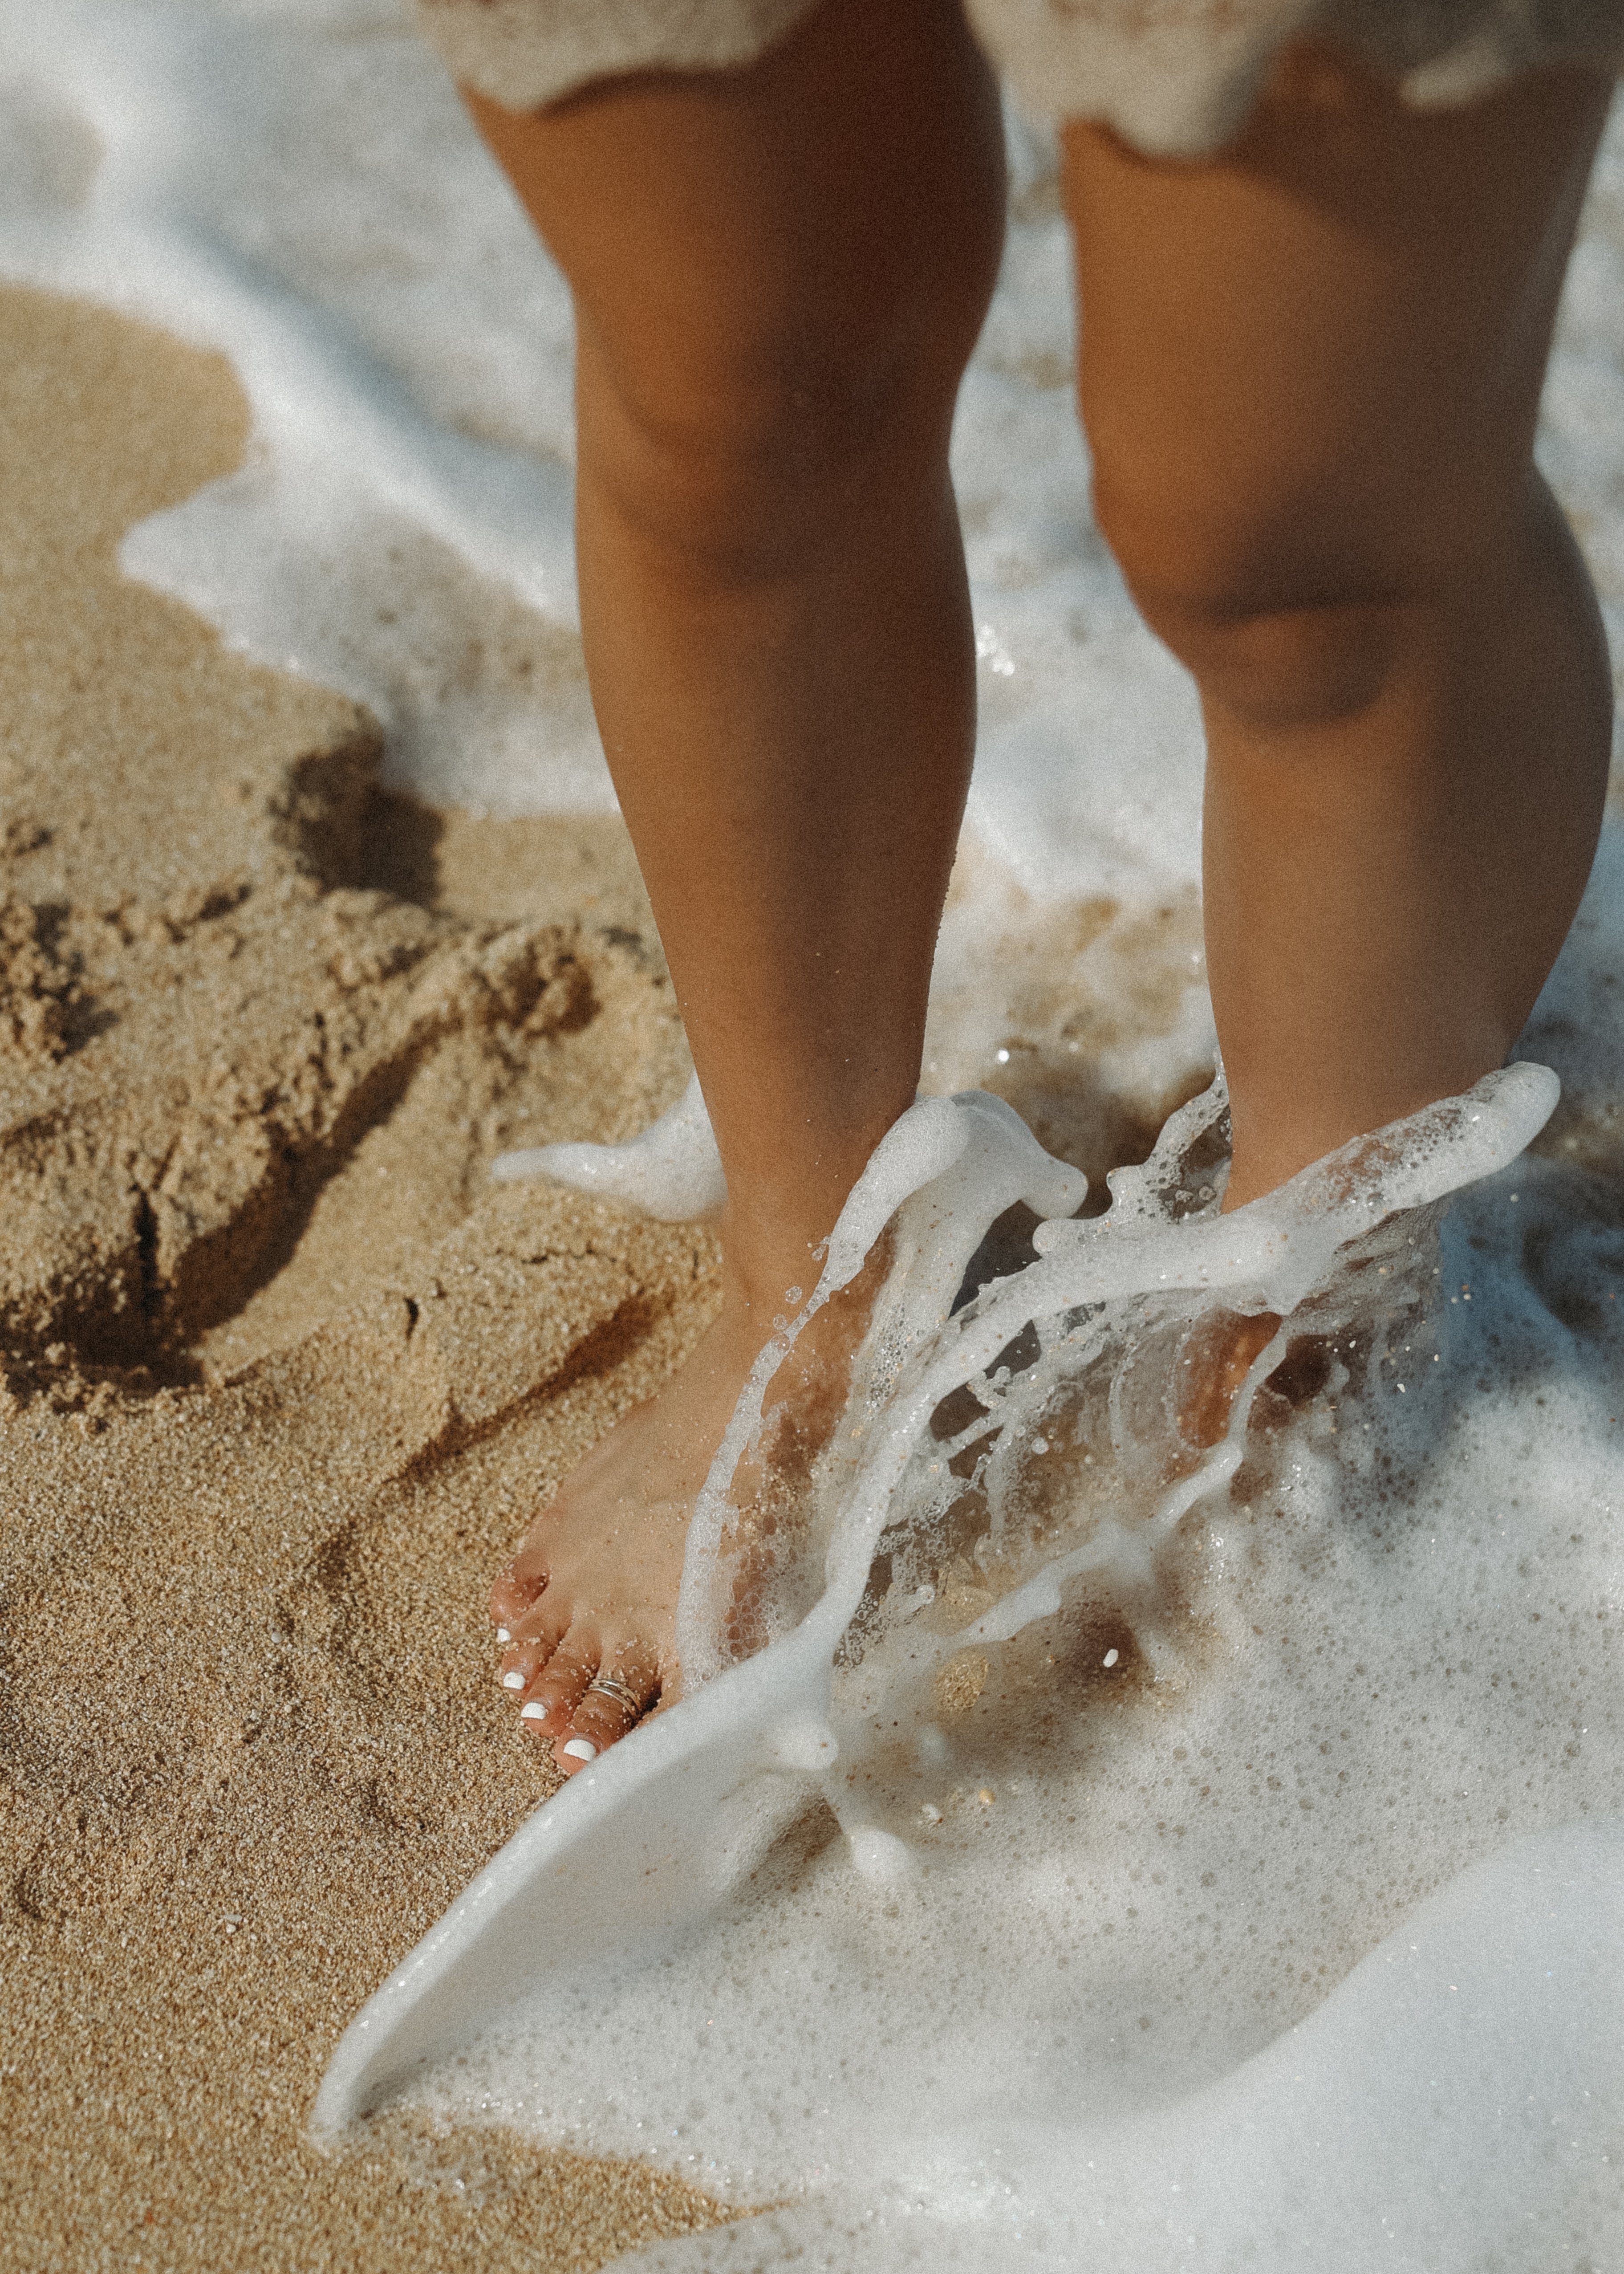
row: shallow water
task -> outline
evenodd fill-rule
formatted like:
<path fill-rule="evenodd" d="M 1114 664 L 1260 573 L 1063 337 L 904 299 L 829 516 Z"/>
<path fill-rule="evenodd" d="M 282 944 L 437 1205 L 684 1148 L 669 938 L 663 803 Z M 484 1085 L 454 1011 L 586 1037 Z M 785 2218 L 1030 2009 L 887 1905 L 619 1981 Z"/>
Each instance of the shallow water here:
<path fill-rule="evenodd" d="M 1538 1156 L 1470 1191 L 1429 1240 L 1407 1340 L 1346 1368 L 1257 1382 L 1237 1466 L 1180 1513 L 1148 1569 L 1087 1568 L 1019 1634 L 937 1647 L 1019 1585 L 1056 1528 L 1117 1517 L 1139 1533 L 1197 1474 L 1177 1427 L 1178 1335 L 1153 1319 L 1134 1364 L 1083 1367 L 1004 1452 L 890 1555 L 830 1695 L 840 1775 L 734 1826 L 726 1907 L 658 1962 L 556 1983 L 504 2052 L 440 2082 L 436 2105 L 669 2160 L 741 2202 L 827 2192 L 776 2225 L 680 2247 L 672 2265 L 821 2250 L 828 2264 L 1113 2263 L 1128 2266 L 1605 2266 L 1624 2222 L 1616 1921 L 1620 1561 L 1624 848 L 1611 825 L 1584 911 L 1524 1043 L 1565 1085 Z M 605 809 L 613 802 L 584 693 L 569 555 L 569 321 L 564 292 L 431 61 L 376 0 L 0 1 L 0 273 L 127 307 L 230 354 L 255 410 L 253 463 L 132 535 L 125 565 L 210 614 L 236 644 L 364 696 L 387 723 L 395 776 L 430 797 L 500 811 Z M 1042 141 L 1011 125 L 1015 205 L 1004 280 L 964 395 L 954 447 L 977 611 L 983 716 L 975 787 L 934 991 L 926 1088 L 1000 1090 L 1053 1149 L 1091 1168 L 1132 1156 L 1212 1064 L 1198 921 L 1199 741 L 1188 682 L 1139 626 L 1087 515 L 1087 467 L 1070 408 L 1070 282 Z M 1574 516 L 1624 655 L 1624 137 L 1604 149 L 1545 408 L 1541 456 Z M 824 1551 L 855 1487 L 844 1476 L 808 1520 Z"/>
<path fill-rule="evenodd" d="M 1041 1260 L 942 1319 L 942 1294 L 1011 1187 L 994 1141 L 937 1163 L 923 1107 L 911 1166 L 936 1175 L 896 1222 L 896 1263 L 842 1433 L 863 1442 L 829 1477 L 794 1554 L 764 1580 L 772 1645 L 737 1710 L 758 1715 L 777 1660 L 786 1718 L 806 1702 L 798 1645 L 823 1624 L 823 1762 L 763 1767 L 726 1796 L 695 1854 L 719 1882 L 712 1915 L 551 1978 L 410 2092 L 447 2119 L 499 2120 L 599 2150 L 655 2152 L 734 2201 L 810 2199 L 778 2222 L 786 2251 L 856 2217 L 829 2263 L 913 2263 L 910 2221 L 945 2222 L 963 2247 L 1133 2266 L 1283 2264 L 1316 2240 L 1307 2203 L 1342 2224 L 1323 2263 L 1361 2265 L 1402 2210 L 1407 2266 L 1583 2263 L 1624 2217 L 1617 2151 L 1624 2078 L 1617 2051 L 1616 1868 L 1623 1825 L 1619 1367 L 1624 1239 L 1615 1209 L 1575 1226 L 1574 1171 L 1514 1157 L 1549 1112 L 1554 1084 L 1524 1066 L 1222 1219 L 1220 1105 L 1186 1108 L 1145 1171 L 1119 1176 L 1106 1218 L 1039 1228 Z M 690 1547 L 685 1659 L 728 1690 L 729 1514 L 719 1493 Z M 1264 1316 L 1252 1365 L 1227 1418 L 1192 1397 L 1237 1319 Z M 858 1190 L 848 1242 L 890 1214 Z M 1538 2256 L 1499 2262 L 1510 2219 Z M 733 2245 L 708 2239 L 693 2261 L 726 2265 Z M 1183 2235 L 1160 2198 L 1192 2198 Z M 1324 2105 L 1304 2113 L 1304 2064 Z"/>

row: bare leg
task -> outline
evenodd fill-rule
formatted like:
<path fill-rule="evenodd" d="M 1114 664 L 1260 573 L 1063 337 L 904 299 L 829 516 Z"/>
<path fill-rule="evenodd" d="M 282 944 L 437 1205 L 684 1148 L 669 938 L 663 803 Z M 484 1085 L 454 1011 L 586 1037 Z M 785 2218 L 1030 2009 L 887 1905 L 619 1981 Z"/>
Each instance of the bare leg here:
<path fill-rule="evenodd" d="M 475 117 L 573 284 L 577 308 L 578 543 L 585 647 L 605 746 L 650 894 L 729 1181 L 723 1315 L 668 1390 L 611 1434 L 533 1530 L 492 1606 L 514 1638 L 503 1668 L 544 1735 L 601 1746 L 628 1726 L 628 1710 L 583 1689 L 600 1668 L 646 1700 L 671 1676 L 671 1618 L 690 1503 L 773 1314 L 817 1275 L 814 1254 L 876 1141 L 915 1093 L 930 963 L 974 740 L 969 601 L 946 455 L 954 397 L 995 277 L 1002 233 L 1003 143 L 995 88 L 951 0 L 829 0 L 793 38 L 748 72 L 620 80 L 532 117 L 474 102 Z M 838 1365 L 840 1320 L 824 1336 Z"/>
<path fill-rule="evenodd" d="M 922 0 L 881 13 L 833 0 L 766 65 L 722 80 L 628 82 L 534 121 L 480 117 L 575 282 L 579 307 L 583 609 L 606 743 L 657 907 L 730 1177 L 726 1306 L 712 1337 L 663 1397 L 610 1435 L 534 1532 L 492 1602 L 515 1636 L 507 1665 L 548 1733 L 613 1741 L 629 1708 L 582 1693 L 595 1669 L 622 1675 L 635 1706 L 669 1678 L 671 1606 L 691 1497 L 763 1327 L 915 1079 L 928 964 L 963 791 L 970 722 L 967 618 L 944 459 L 951 399 L 989 284 L 997 203 L 996 117 L 954 10 Z M 1452 117 L 1412 117 L 1377 82 L 1308 55 L 1293 58 L 1242 142 L 1209 166 L 1149 165 L 1093 129 L 1067 136 L 1084 321 L 1080 376 L 1102 521 L 1151 621 L 1197 674 L 1209 729 L 1207 885 L 1214 990 L 1237 1107 L 1233 1202 L 1265 1189 L 1330 1146 L 1472 1079 L 1504 1055 L 1571 918 L 1593 847 L 1608 738 L 1605 653 L 1577 556 L 1530 464 L 1532 423 L 1556 293 L 1606 89 L 1583 75 L 1553 75 Z"/>
<path fill-rule="evenodd" d="M 1554 959 L 1584 887 L 1599 825 L 1611 734 L 1612 691 L 1598 614 L 1578 552 L 1531 460 L 1534 426 L 1557 296 L 1611 87 L 1588 72 L 1545 73 L 1459 112 L 1410 112 L 1387 86 L 1319 53 L 1291 56 L 1244 136 L 1210 162 L 1147 162 L 1095 127 L 1068 129 L 1065 160 L 1082 310 L 1079 393 L 1094 456 L 1097 511 L 1147 617 L 1197 677 L 1207 725 L 1206 918 L 1212 990 L 1234 1103 L 1236 1154 L 1228 1205 L 1252 1198 L 1347 1139 L 1467 1085 L 1504 1059 Z"/>

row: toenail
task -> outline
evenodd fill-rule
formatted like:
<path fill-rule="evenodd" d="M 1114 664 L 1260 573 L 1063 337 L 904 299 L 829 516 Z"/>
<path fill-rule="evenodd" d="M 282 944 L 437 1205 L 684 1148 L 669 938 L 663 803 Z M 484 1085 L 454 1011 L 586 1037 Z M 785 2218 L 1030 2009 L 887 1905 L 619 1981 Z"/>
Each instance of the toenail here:
<path fill-rule="evenodd" d="M 508 1690 L 522 1690 L 526 1686 L 526 1678 L 523 1673 L 515 1669 L 504 1674 L 502 1677 L 502 1686 Z"/>
<path fill-rule="evenodd" d="M 505 1645 L 511 1641 L 511 1632 L 506 1626 L 500 1626 L 496 1629 L 495 1638 L 500 1645 Z"/>
<path fill-rule="evenodd" d="M 520 1719 L 524 1720 L 540 1721 L 547 1718 L 548 1707 L 544 1702 L 531 1701 L 522 1707 Z"/>
<path fill-rule="evenodd" d="M 590 1742 L 580 1737 L 575 1737 L 566 1743 L 562 1748 L 564 1754 L 573 1758 L 585 1762 L 589 1762 L 596 1758 L 598 1748 Z"/>

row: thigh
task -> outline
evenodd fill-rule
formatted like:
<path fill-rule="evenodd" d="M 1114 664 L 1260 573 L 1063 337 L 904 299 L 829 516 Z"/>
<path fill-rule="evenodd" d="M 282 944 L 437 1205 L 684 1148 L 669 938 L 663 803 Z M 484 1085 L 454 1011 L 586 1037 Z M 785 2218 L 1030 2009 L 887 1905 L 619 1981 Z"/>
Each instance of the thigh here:
<path fill-rule="evenodd" d="M 712 420 L 718 397 L 798 395 L 811 419 L 823 394 L 882 383 L 886 368 L 942 347 L 967 355 L 996 268 L 1003 227 L 1003 144 L 996 88 L 953 0 L 827 0 L 756 64 L 721 72 L 646 74 L 601 83 L 549 109 L 521 117 L 470 96 L 474 116 L 572 283 L 583 334 L 628 404 L 668 418 Z"/>
<path fill-rule="evenodd" d="M 1079 397 L 1095 461 L 1098 511 L 1132 580 L 1222 613 L 1405 593 L 1447 575 L 1522 508 L 1558 294 L 1612 85 L 1589 71 L 1544 72 L 1461 109 L 1421 111 L 1404 106 L 1392 85 L 1320 49 L 1289 52 L 1244 134 L 1212 160 L 1180 163 L 1141 159 L 1103 130 L 1075 124 L 1064 134 L 1066 192 L 1075 239 L 1079 309 Z"/>

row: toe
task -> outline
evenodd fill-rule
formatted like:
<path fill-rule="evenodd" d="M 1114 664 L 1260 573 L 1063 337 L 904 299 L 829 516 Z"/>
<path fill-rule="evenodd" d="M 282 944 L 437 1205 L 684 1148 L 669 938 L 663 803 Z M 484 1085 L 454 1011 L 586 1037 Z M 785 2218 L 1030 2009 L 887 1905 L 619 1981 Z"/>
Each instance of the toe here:
<path fill-rule="evenodd" d="M 520 1713 L 521 1726 L 537 1736 L 555 1739 L 555 1758 L 559 1745 L 569 1734 L 571 1716 L 598 1668 L 599 1655 L 595 1638 L 573 1629 L 560 1643 L 526 1691 Z M 567 1774 L 584 1765 L 580 1756 L 559 1759 Z"/>
<path fill-rule="evenodd" d="M 522 1573 L 516 1561 L 505 1570 L 493 1584 L 489 1599 L 489 1614 L 497 1630 L 498 1643 L 506 1642 L 537 1601 L 545 1586 L 545 1574 L 539 1571 Z"/>
<path fill-rule="evenodd" d="M 533 1521 L 508 1565 L 498 1575 L 489 1595 L 490 1615 L 498 1629 L 516 1630 L 521 1621 L 536 1606 L 548 1585 L 558 1546 L 558 1517 L 564 1504 L 555 1502 Z"/>
<path fill-rule="evenodd" d="M 568 1615 L 561 1602 L 545 1595 L 530 1611 L 518 1617 L 499 1660 L 498 1672 L 502 1689 L 517 1696 L 529 1692 L 534 1681 L 552 1658 L 569 1625 Z"/>
<path fill-rule="evenodd" d="M 599 1650 L 598 1668 L 569 1715 L 568 1729 L 560 1733 L 556 1742 L 559 1764 L 568 1773 L 584 1765 L 628 1733 L 658 1696 L 659 1681 L 655 1653 L 629 1638 L 618 1643 L 605 1642 Z"/>

